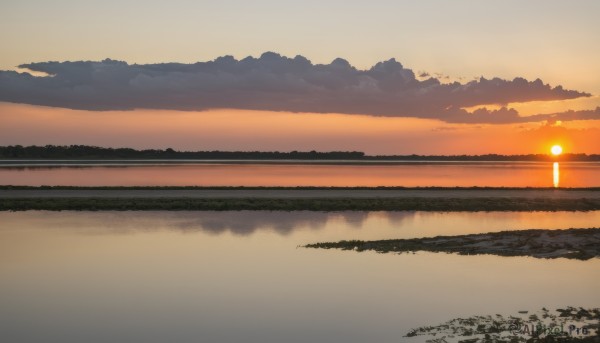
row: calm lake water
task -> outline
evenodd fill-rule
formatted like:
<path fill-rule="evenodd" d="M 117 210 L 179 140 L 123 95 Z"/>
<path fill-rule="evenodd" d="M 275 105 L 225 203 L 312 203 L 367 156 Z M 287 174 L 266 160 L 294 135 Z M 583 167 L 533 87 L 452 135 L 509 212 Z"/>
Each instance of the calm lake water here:
<path fill-rule="evenodd" d="M 296 248 L 306 243 L 347 239 L 369 239 L 402 238 L 498 231 L 510 229 L 588 227 L 600 225 L 600 212 L 513 213 L 349 212 L 333 213 L 299 212 L 0 212 L 0 339 L 4 342 L 395 342 L 408 341 L 402 337 L 412 328 L 478 314 L 513 314 L 520 310 L 535 310 L 568 306 L 599 307 L 600 259 L 582 261 L 562 259 L 546 260 L 522 257 L 468 256 L 428 253 L 395 255 L 378 253 Z"/>
<path fill-rule="evenodd" d="M 522 187 L 583 187 L 600 186 L 600 163 L 529 163 L 505 162 L 471 163 L 440 163 L 351 164 L 334 165 L 324 164 L 207 164 L 127 165 L 110 165 L 103 163 L 92 165 L 67 165 L 55 164 L 51 166 L 29 166 L 4 164 L 0 166 L 0 185 L 28 185 L 33 186 L 48 185 L 97 186 L 408 186 L 489 186 Z"/>

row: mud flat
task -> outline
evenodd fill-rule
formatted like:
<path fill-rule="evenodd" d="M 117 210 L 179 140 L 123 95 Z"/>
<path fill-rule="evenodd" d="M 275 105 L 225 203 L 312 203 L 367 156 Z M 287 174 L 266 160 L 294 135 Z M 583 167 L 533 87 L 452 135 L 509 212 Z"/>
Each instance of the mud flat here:
<path fill-rule="evenodd" d="M 421 251 L 454 253 L 465 255 L 488 254 L 502 256 L 528 256 L 547 259 L 562 258 L 585 260 L 600 257 L 600 228 L 574 228 L 563 230 L 545 230 L 539 229 L 453 236 L 441 236 L 426 238 L 400 239 L 369 241 L 345 241 L 307 244 L 305 248 L 334 249 L 364 251 L 370 250 L 382 253 L 404 253 Z"/>

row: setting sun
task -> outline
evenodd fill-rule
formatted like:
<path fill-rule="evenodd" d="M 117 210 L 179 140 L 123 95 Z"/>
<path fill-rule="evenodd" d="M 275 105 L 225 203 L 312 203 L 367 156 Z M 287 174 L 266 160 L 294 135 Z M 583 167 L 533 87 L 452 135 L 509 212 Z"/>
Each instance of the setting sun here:
<path fill-rule="evenodd" d="M 551 149 L 551 153 L 556 156 L 562 154 L 563 150 L 561 146 L 559 145 L 554 145 Z"/>

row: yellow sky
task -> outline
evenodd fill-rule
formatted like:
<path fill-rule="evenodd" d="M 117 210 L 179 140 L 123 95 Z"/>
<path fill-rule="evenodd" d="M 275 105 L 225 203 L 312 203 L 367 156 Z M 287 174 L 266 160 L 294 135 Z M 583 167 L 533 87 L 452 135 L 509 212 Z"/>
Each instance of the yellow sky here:
<path fill-rule="evenodd" d="M 340 56 L 362 70 L 380 61 L 395 58 L 412 70 L 439 73 L 466 80 L 481 76 L 489 77 L 541 79 L 554 85 L 600 94 L 600 84 L 597 77 L 600 73 L 600 46 L 597 42 L 600 26 L 597 16 L 600 11 L 600 2 L 593 0 L 568 1 L 554 0 L 455 1 L 431 0 L 405 2 L 382 0 L 367 2 L 334 0 L 322 1 L 313 0 L 295 1 L 256 0 L 251 2 L 239 0 L 216 1 L 146 1 L 142 7 L 136 0 L 75 1 L 71 0 L 5 0 L 0 3 L 0 42 L 3 52 L 0 58 L 0 69 L 11 69 L 20 64 L 36 61 L 45 61 L 121 59 L 131 63 L 192 62 L 211 60 L 219 56 L 232 55 L 238 58 L 274 51 L 287 56 L 303 55 L 315 63 L 328 63 Z"/>

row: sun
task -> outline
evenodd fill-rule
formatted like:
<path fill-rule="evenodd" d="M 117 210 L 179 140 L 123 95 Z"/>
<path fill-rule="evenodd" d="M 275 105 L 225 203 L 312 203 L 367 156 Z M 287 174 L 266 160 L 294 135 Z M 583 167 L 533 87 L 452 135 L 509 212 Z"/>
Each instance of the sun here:
<path fill-rule="evenodd" d="M 551 149 L 551 153 L 556 156 L 562 154 L 563 150 L 561 146 L 559 145 L 553 145 Z"/>

